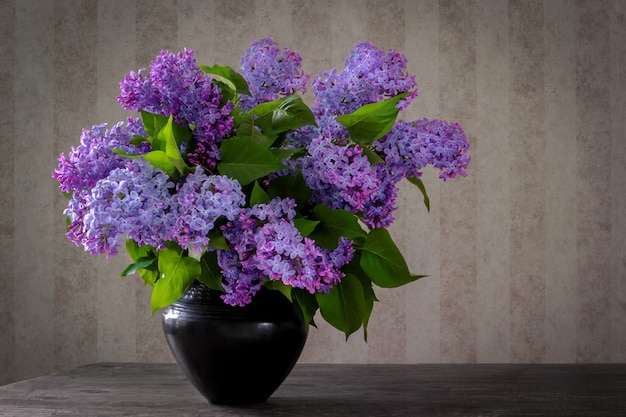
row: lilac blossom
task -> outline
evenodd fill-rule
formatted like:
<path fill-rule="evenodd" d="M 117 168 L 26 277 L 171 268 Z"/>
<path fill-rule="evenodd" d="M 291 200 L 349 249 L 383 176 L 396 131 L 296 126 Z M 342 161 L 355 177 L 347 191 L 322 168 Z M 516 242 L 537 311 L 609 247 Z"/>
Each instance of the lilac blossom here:
<path fill-rule="evenodd" d="M 325 203 L 331 209 L 343 209 L 362 216 L 364 222 L 370 227 L 380 227 L 389 225 L 393 219 L 390 214 L 395 210 L 395 203 L 397 192 L 395 185 L 396 179 L 388 175 L 385 165 L 372 165 L 362 152 L 362 148 L 356 145 L 337 145 L 326 139 L 319 137 L 312 141 L 308 148 L 308 154 L 297 162 L 307 184 L 312 190 L 312 203 Z"/>
<path fill-rule="evenodd" d="M 193 135 L 196 143 L 194 148 L 188 149 L 187 157 L 190 163 L 214 168 L 221 156 L 219 145 L 222 139 L 233 132 L 233 118 L 231 114 L 234 107 L 231 102 L 223 103 L 223 97 L 220 88 L 198 67 L 192 50 L 187 49 L 177 54 L 162 51 L 151 64 L 148 74 L 143 68 L 126 76 L 120 83 L 121 94 L 117 99 L 125 110 L 144 111 L 173 117 L 175 122 L 193 130 Z"/>
<path fill-rule="evenodd" d="M 115 255 L 122 238 L 125 234 L 140 245 L 149 245 L 158 249 L 163 248 L 166 240 L 171 240 L 171 230 L 175 217 L 169 212 L 170 200 L 170 191 L 175 187 L 166 174 L 141 158 L 128 161 L 125 167 L 113 169 L 106 178 L 99 180 L 82 202 L 84 210 L 77 213 L 71 204 L 65 212 L 73 218 L 68 237 L 78 245 L 82 244 L 84 248 L 92 254 L 108 253 L 110 257 Z"/>
<path fill-rule="evenodd" d="M 51 176 L 59 181 L 59 188 L 66 193 L 88 191 L 95 185 L 97 181 L 106 177 L 111 170 L 125 165 L 127 159 L 113 152 L 114 148 L 129 154 L 144 154 L 150 150 L 149 145 L 145 144 L 136 147 L 129 142 L 135 135 L 146 136 L 143 125 L 139 119 L 129 118 L 126 127 L 121 121 L 108 130 L 106 124 L 93 126 L 90 130 L 84 129 L 80 139 L 80 145 L 67 154 L 61 153 L 58 159 L 59 164 Z"/>
<path fill-rule="evenodd" d="M 105 124 L 94 126 L 89 130 L 83 130 L 78 147 L 72 149 L 66 156 L 63 152 L 59 157 L 57 167 L 51 175 L 59 182 L 59 188 L 70 196 L 65 214 L 69 216 L 69 221 L 67 237 L 79 246 L 83 240 L 87 231 L 83 221 L 88 212 L 87 197 L 99 181 L 107 177 L 111 171 L 120 168 L 126 167 L 130 160 L 115 153 L 112 149 L 118 149 L 128 154 L 143 154 L 149 151 L 149 145 L 143 144 L 136 147 L 129 142 L 136 135 L 145 136 L 143 125 L 140 120 L 130 117 L 125 127 L 121 121 L 108 130 Z"/>
<path fill-rule="evenodd" d="M 383 51 L 368 41 L 356 45 L 344 62 L 345 68 L 340 72 L 334 69 L 319 76 L 313 81 L 312 85 L 316 100 L 312 108 L 315 115 L 325 137 L 334 138 L 347 138 L 347 129 L 336 122 L 336 116 L 352 113 L 364 105 L 381 101 L 403 93 L 410 93 L 403 99 L 399 101 L 398 108 L 405 109 L 418 94 L 416 81 L 414 76 L 407 73 L 405 56 L 392 50 Z"/>
<path fill-rule="evenodd" d="M 205 249 L 209 242 L 208 233 L 213 230 L 217 219 L 223 216 L 230 221 L 234 220 L 239 213 L 239 207 L 245 206 L 245 195 L 242 191 L 241 186 L 238 182 L 225 176 L 211 175 L 206 175 L 201 167 L 197 167 L 195 172 L 187 176 L 184 183 L 171 198 L 172 211 L 176 214 L 176 221 L 173 227 L 172 238 L 184 249 L 193 249 L 199 251 Z"/>
<path fill-rule="evenodd" d="M 309 153 L 299 161 L 300 168 L 306 181 L 313 193 L 312 199 L 316 202 L 325 204 L 334 209 L 341 208 L 356 212 L 360 211 L 372 193 L 379 186 L 375 170 L 362 152 L 361 148 L 355 145 L 347 146 L 340 146 L 325 138 L 319 137 L 312 141 L 307 149 Z"/>
<path fill-rule="evenodd" d="M 440 176 L 444 181 L 457 175 L 466 176 L 466 170 L 470 163 L 469 144 L 462 128 L 458 123 L 452 123 L 445 121 L 424 119 L 413 122 L 398 121 L 387 135 L 373 144 L 375 149 L 382 154 L 389 171 L 399 180 L 405 177 L 419 177 L 424 166 L 431 165 L 441 171 Z"/>
<path fill-rule="evenodd" d="M 303 237 L 293 223 L 295 215 L 295 201 L 288 198 L 284 199 L 276 198 L 267 204 L 259 204 L 241 211 L 239 218 L 223 227 L 223 234 L 232 247 L 231 251 L 218 251 L 218 261 L 225 277 L 223 298 L 226 303 L 233 305 L 246 305 L 261 286 L 263 279 L 279 281 L 294 288 L 304 289 L 312 293 L 329 291 L 344 275 L 339 269 L 351 260 L 354 253 L 351 241 L 347 239 L 341 239 L 336 250 L 328 250 L 317 246 L 313 240 L 307 237 Z"/>
<path fill-rule="evenodd" d="M 302 72 L 300 54 L 287 48 L 282 49 L 272 38 L 268 37 L 252 43 L 250 47 L 240 59 L 241 73 L 248 83 L 249 90 L 253 96 L 242 95 L 240 104 L 243 110 L 248 110 L 261 103 L 272 101 L 296 92 L 305 93 L 309 75 Z"/>

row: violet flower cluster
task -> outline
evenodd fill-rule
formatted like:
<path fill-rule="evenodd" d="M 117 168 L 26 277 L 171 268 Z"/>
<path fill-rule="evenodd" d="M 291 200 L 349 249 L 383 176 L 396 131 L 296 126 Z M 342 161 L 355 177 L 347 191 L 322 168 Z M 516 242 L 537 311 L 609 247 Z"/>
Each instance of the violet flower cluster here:
<path fill-rule="evenodd" d="M 85 233 L 82 239 L 83 245 L 93 253 L 109 253 L 114 256 L 124 236 L 134 240 L 140 245 L 148 245 L 158 248 L 164 247 L 165 241 L 170 240 L 169 232 L 174 217 L 169 209 L 171 197 L 170 190 L 174 188 L 174 183 L 170 181 L 169 176 L 143 159 L 136 159 L 129 162 L 125 167 L 112 170 L 106 178 L 99 180 L 85 199 L 86 212 L 83 220 Z"/>
<path fill-rule="evenodd" d="M 259 204 L 241 211 L 238 218 L 222 227 L 224 237 L 230 242 L 232 250 L 218 252 L 218 262 L 225 278 L 224 287 L 226 293 L 223 297 L 226 303 L 233 305 L 244 305 L 249 303 L 254 295 L 261 288 L 263 277 L 273 281 L 280 281 L 286 285 L 307 290 L 311 294 L 321 292 L 326 293 L 345 275 L 339 269 L 351 260 L 354 253 L 351 241 L 344 238 L 340 239 L 337 249 L 331 250 L 321 248 L 312 239 L 302 236 L 292 220 L 296 217 L 295 200 L 275 198 L 267 204 Z"/>
<path fill-rule="evenodd" d="M 406 66 L 407 62 L 405 56 L 392 50 L 384 51 L 368 41 L 357 44 L 354 49 L 344 61 L 345 68 L 339 72 L 334 69 L 315 78 L 312 85 L 316 101 L 312 108 L 324 137 L 333 139 L 344 138 L 348 136 L 347 129 L 335 121 L 337 116 L 354 112 L 365 104 L 375 103 L 402 93 L 408 93 L 407 97 L 400 101 L 399 107 L 404 109 L 418 96 L 417 83 L 414 76 L 408 74 Z"/>
<path fill-rule="evenodd" d="M 422 119 L 414 122 L 397 121 L 389 133 L 384 137 L 374 143 L 374 149 L 383 155 L 389 171 L 397 180 L 404 178 L 419 177 L 423 168 L 429 164 L 440 170 L 440 178 L 445 181 L 458 175 L 467 176 L 466 169 L 470 163 L 469 150 L 469 145 L 462 128 L 458 123 L 450 123 L 446 121 Z"/>
<path fill-rule="evenodd" d="M 383 164 L 372 165 L 362 152 L 360 146 L 350 142 L 348 129 L 336 121 L 338 116 L 354 112 L 364 105 L 378 102 L 405 93 L 406 97 L 399 101 L 398 106 L 402 111 L 418 95 L 415 78 L 407 72 L 405 56 L 392 50 L 384 51 L 368 42 L 358 43 L 345 61 L 345 68 L 339 72 L 334 69 L 319 76 L 312 82 L 316 101 L 312 108 L 319 126 L 315 132 L 309 126 L 301 132 L 303 137 L 308 139 L 307 154 L 297 163 L 313 193 L 313 199 L 332 208 L 342 208 L 361 216 L 365 224 L 373 228 L 386 227 L 393 223 L 398 189 L 397 183 L 404 178 L 420 177 L 422 169 L 429 164 L 441 170 L 441 179 L 452 178 L 457 175 L 466 176 L 465 170 L 469 164 L 469 144 L 460 125 L 437 120 L 409 122 L 397 121 L 390 132 L 369 146 L 385 159 Z M 294 138 L 291 142 L 302 146 L 302 138 Z"/>
<path fill-rule="evenodd" d="M 187 148 L 187 156 L 190 163 L 214 168 L 220 157 L 219 143 L 233 131 L 232 102 L 222 103 L 222 94 L 219 86 L 206 76 L 198 66 L 192 50 L 186 50 L 176 55 L 163 50 L 151 64 L 148 74 L 143 68 L 136 72 L 132 72 L 120 82 L 121 95 L 117 99 L 124 109 L 134 111 L 145 111 L 166 116 L 173 116 L 176 123 L 192 128 L 196 144 Z"/>
<path fill-rule="evenodd" d="M 83 130 L 80 140 L 80 146 L 73 148 L 66 156 L 63 152 L 58 159 L 59 163 L 52 175 L 59 183 L 59 188 L 71 197 L 64 213 L 70 220 L 68 227 L 67 237 L 77 245 L 81 245 L 92 254 L 103 253 L 109 250 L 116 252 L 115 245 L 111 246 L 116 240 L 109 240 L 107 235 L 98 240 L 90 228 L 90 224 L 85 223 L 85 218 L 89 212 L 88 201 L 94 187 L 102 180 L 107 178 L 112 172 L 129 164 L 129 160 L 113 152 L 112 149 L 119 149 L 129 154 L 142 154 L 148 151 L 148 147 L 144 145 L 135 146 L 130 143 L 132 138 L 136 135 L 145 135 L 143 124 L 138 119 L 130 118 L 126 126 L 121 122 L 108 129 L 105 124 L 95 126 L 89 130 Z"/>
<path fill-rule="evenodd" d="M 312 191 L 312 199 L 318 203 L 322 203 L 333 209 L 344 209 L 354 213 L 364 212 L 366 206 L 379 191 L 382 185 L 377 172 L 378 168 L 370 163 L 366 156 L 362 155 L 362 148 L 355 145 L 338 145 L 319 136 L 311 141 L 307 149 L 309 154 L 299 161 L 299 167 L 307 183 Z M 364 216 L 367 223 L 373 226 L 376 221 L 368 216 Z"/>
<path fill-rule="evenodd" d="M 272 101 L 296 92 L 305 93 L 309 78 L 308 74 L 303 73 L 301 66 L 301 58 L 300 54 L 287 48 L 282 48 L 271 38 L 265 38 L 252 43 L 250 47 L 240 59 L 240 71 L 248 83 L 251 96 L 242 95 L 240 105 L 245 110 L 249 110 L 258 104 Z"/>
<path fill-rule="evenodd" d="M 216 223 L 222 216 L 232 221 L 239 215 L 240 207 L 245 206 L 246 198 L 238 182 L 225 176 L 215 175 L 206 175 L 201 167 L 197 167 L 194 173 L 188 175 L 182 185 L 172 197 L 172 211 L 175 215 L 175 221 L 172 228 L 172 235 L 170 240 L 177 242 L 183 249 L 190 249 L 200 252 L 206 249 L 209 242 L 208 234 L 214 229 Z"/>

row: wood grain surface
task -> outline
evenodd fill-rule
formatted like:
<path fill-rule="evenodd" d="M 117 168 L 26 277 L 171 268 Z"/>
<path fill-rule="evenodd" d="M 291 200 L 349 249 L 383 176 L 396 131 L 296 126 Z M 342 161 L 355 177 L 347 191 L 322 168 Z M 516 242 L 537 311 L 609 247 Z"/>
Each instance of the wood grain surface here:
<path fill-rule="evenodd" d="M 56 416 L 88 417 L 103 416 L 185 417 L 216 416 L 357 416 L 361 417 L 420 416 L 494 417 L 499 416 L 558 417 L 623 417 L 626 407 L 626 365 L 604 364 L 435 364 L 413 365 L 326 365 L 305 364 L 298 365 L 284 383 L 266 403 L 242 407 L 215 406 L 209 403 L 188 383 L 175 364 L 100 363 L 0 387 L 0 417 L 33 417 Z"/>

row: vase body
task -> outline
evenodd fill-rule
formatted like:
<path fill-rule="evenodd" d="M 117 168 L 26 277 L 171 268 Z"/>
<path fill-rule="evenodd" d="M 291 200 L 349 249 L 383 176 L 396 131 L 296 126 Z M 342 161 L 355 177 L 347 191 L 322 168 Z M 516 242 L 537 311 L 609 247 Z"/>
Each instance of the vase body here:
<path fill-rule="evenodd" d="M 162 324 L 168 345 L 184 374 L 202 395 L 214 404 L 245 404 L 258 403 L 267 400 L 286 378 L 299 358 L 308 334 L 308 327 L 298 319 L 291 304 L 281 293 L 263 288 L 253 297 L 252 303 L 243 307 L 235 307 L 225 304 L 220 297 L 220 293 L 209 289 L 196 281 L 181 298 L 163 311 Z"/>

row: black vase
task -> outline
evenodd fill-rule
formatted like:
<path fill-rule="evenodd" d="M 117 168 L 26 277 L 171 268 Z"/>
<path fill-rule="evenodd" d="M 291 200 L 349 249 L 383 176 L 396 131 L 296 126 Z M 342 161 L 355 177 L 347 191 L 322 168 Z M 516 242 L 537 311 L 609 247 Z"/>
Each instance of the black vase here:
<path fill-rule="evenodd" d="M 195 282 L 180 299 L 165 309 L 162 315 L 162 325 L 170 349 L 183 372 L 200 393 L 212 403 L 233 405 L 258 403 L 267 400 L 286 378 L 299 358 L 308 334 L 308 326 L 298 319 L 291 304 L 281 293 L 263 288 L 253 297 L 252 303 L 243 307 L 235 307 L 225 304 L 220 297 L 221 293 L 209 289 L 203 284 Z"/>

